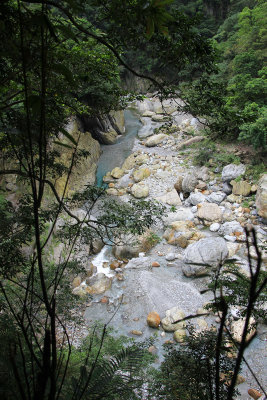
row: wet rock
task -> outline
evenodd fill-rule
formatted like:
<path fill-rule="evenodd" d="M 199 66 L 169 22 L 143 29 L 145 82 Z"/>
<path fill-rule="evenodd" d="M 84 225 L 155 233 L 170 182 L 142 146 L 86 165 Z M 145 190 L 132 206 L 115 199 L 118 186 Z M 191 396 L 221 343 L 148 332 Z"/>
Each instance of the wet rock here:
<path fill-rule="evenodd" d="M 139 199 L 140 198 L 144 198 L 148 196 L 149 192 L 149 187 L 147 185 L 140 183 L 136 184 L 134 184 L 131 189 L 131 192 L 134 197 Z"/>
<path fill-rule="evenodd" d="M 246 169 L 245 165 L 241 164 L 237 165 L 233 164 L 228 164 L 230 165 L 225 166 L 222 171 L 222 178 L 223 182 L 229 182 L 234 179 L 244 174 L 246 170 Z"/>
<path fill-rule="evenodd" d="M 102 273 L 100 273 L 90 278 L 88 278 L 87 277 L 86 282 L 88 286 L 86 288 L 87 293 L 92 294 L 101 294 L 103 293 L 110 288 L 112 283 L 112 279 L 108 277 L 104 274 Z"/>
<path fill-rule="evenodd" d="M 161 320 L 159 314 L 157 312 L 153 311 L 154 312 L 150 312 L 147 317 L 147 322 L 148 326 L 152 327 L 153 328 L 158 328 L 160 324 Z"/>
<path fill-rule="evenodd" d="M 87 277 L 91 277 L 93 274 L 97 272 L 97 267 L 94 266 L 93 263 L 90 263 L 88 267 L 86 269 L 86 275 Z"/>
<path fill-rule="evenodd" d="M 256 205 L 258 212 L 259 215 L 265 219 L 267 219 L 267 174 L 264 174 L 261 178 L 258 183 L 258 189 L 256 195 Z"/>
<path fill-rule="evenodd" d="M 200 203 L 197 213 L 197 217 L 202 220 L 210 222 L 219 221 L 221 221 L 222 215 L 222 211 L 217 204 L 213 203 L 202 203 L 201 205 Z"/>
<path fill-rule="evenodd" d="M 111 262 L 109 266 L 111 270 L 117 270 L 115 269 L 120 268 L 121 263 L 117 260 L 113 260 L 115 261 Z"/>
<path fill-rule="evenodd" d="M 247 196 L 250 194 L 251 190 L 251 186 L 248 182 L 244 181 L 241 181 L 237 182 L 233 180 L 230 182 L 233 188 L 232 187 L 232 192 L 234 195 L 238 195 Z"/>
<path fill-rule="evenodd" d="M 150 137 L 149 137 L 145 143 L 145 146 L 148 147 L 154 147 L 161 143 L 168 138 L 168 136 L 164 134 L 156 134 L 158 135 L 154 135 Z"/>
<path fill-rule="evenodd" d="M 178 194 L 176 190 L 174 188 L 172 191 L 168 192 L 162 196 L 156 198 L 156 200 L 157 200 L 163 203 L 170 205 L 178 206 L 182 204 L 182 203 Z"/>
<path fill-rule="evenodd" d="M 185 252 L 184 259 L 185 266 L 182 268 L 183 272 L 186 276 L 198 276 L 205 275 L 210 272 L 211 268 L 216 267 L 225 260 L 228 255 L 228 251 L 225 239 L 218 238 L 206 238 L 199 240 L 199 241 L 188 246 Z"/>
<path fill-rule="evenodd" d="M 139 254 L 143 251 L 143 248 L 141 242 L 137 243 L 131 243 L 130 237 L 128 241 L 127 242 L 127 237 L 123 239 L 121 243 L 117 243 L 119 244 L 113 246 L 112 251 L 113 255 L 119 260 L 123 260 L 127 259 L 128 260 L 134 258 L 138 258 Z"/>
<path fill-rule="evenodd" d="M 133 176 L 133 178 L 135 182 L 139 182 L 148 177 L 151 175 L 151 171 L 147 168 L 139 168 L 138 170 L 134 171 Z"/>
<path fill-rule="evenodd" d="M 207 198 L 207 201 L 211 203 L 214 203 L 219 204 L 226 198 L 226 194 L 224 192 L 218 191 L 219 192 L 214 192 L 210 194 Z"/>

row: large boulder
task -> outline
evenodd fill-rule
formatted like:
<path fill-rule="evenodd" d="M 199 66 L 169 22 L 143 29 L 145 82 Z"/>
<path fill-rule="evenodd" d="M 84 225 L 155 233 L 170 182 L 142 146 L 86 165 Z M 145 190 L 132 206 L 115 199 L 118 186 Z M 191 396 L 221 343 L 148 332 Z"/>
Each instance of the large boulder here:
<path fill-rule="evenodd" d="M 139 182 L 146 178 L 150 176 L 151 172 L 148 168 L 139 168 L 138 170 L 134 171 L 133 176 L 133 178 L 135 182 Z"/>
<path fill-rule="evenodd" d="M 196 204 L 202 203 L 206 201 L 206 197 L 201 193 L 197 192 L 199 193 L 191 193 L 188 199 L 189 202 L 193 205 L 198 205 Z"/>
<path fill-rule="evenodd" d="M 219 233 L 224 236 L 227 235 L 231 235 L 235 233 L 235 232 L 239 232 L 243 234 L 244 232 L 244 230 L 238 221 L 229 221 L 231 222 L 226 222 L 222 224 L 219 230 Z"/>
<path fill-rule="evenodd" d="M 118 167 L 115 167 L 111 172 L 111 176 L 116 179 L 117 179 L 121 178 L 124 174 L 124 170 Z"/>
<path fill-rule="evenodd" d="M 212 193 L 208 196 L 207 201 L 211 203 L 219 204 L 226 198 L 226 194 L 222 191 L 217 191 Z"/>
<path fill-rule="evenodd" d="M 235 341 L 238 341 L 236 342 L 241 343 L 242 338 L 244 330 L 245 322 L 245 318 L 241 318 L 241 319 L 232 322 L 231 327 L 231 332 Z M 251 316 L 249 320 L 249 324 L 248 331 L 246 337 L 246 342 L 250 340 L 256 333 L 256 323 L 254 318 L 252 317 Z"/>
<path fill-rule="evenodd" d="M 180 198 L 176 190 L 174 188 L 172 191 L 168 192 L 162 196 L 156 198 L 156 200 L 157 200 L 161 202 L 173 206 L 171 205 L 176 206 L 182 205 L 181 199 Z"/>
<path fill-rule="evenodd" d="M 176 221 L 193 221 L 194 219 L 194 215 L 190 209 L 191 208 L 181 207 L 174 212 L 171 212 L 164 216 L 163 219 L 165 225 L 169 225 L 173 222 Z"/>
<path fill-rule="evenodd" d="M 152 116 L 152 120 L 155 122 L 163 122 L 171 120 L 169 119 L 171 118 L 167 115 L 159 114 L 154 115 Z"/>
<path fill-rule="evenodd" d="M 226 242 L 224 239 L 218 237 L 214 238 L 210 237 L 199 240 L 199 241 L 188 246 L 185 252 L 184 259 L 185 266 L 183 268 L 183 273 L 187 276 L 199 276 L 208 274 L 212 268 L 216 267 L 225 260 L 228 255 L 228 250 Z"/>
<path fill-rule="evenodd" d="M 95 275 L 92 277 L 86 279 L 86 282 L 88 286 L 86 288 L 86 292 L 90 294 L 101 294 L 103 293 L 110 288 L 112 283 L 112 279 L 108 277 L 104 274 L 102 273 L 98 273 L 100 274 Z"/>
<path fill-rule="evenodd" d="M 147 322 L 148 326 L 152 327 L 153 328 L 158 328 L 160 324 L 161 320 L 159 314 L 157 312 L 153 311 L 154 312 L 150 312 L 147 317 Z"/>
<path fill-rule="evenodd" d="M 174 307 L 166 311 L 166 317 L 162 319 L 161 323 L 164 330 L 168 332 L 174 332 L 178 330 L 182 329 L 186 327 L 186 322 L 182 321 L 180 322 L 176 322 L 185 318 L 185 316 L 184 312 L 180 309 L 178 307 Z"/>
<path fill-rule="evenodd" d="M 127 158 L 124 162 L 122 166 L 122 169 L 126 171 L 126 170 L 130 170 L 134 168 L 136 166 L 140 166 L 147 163 L 149 160 L 150 159 L 148 154 L 140 154 L 136 152 L 134 153 L 133 153 L 129 156 Z"/>
<path fill-rule="evenodd" d="M 261 178 L 258 183 L 258 189 L 256 195 L 256 205 L 258 212 L 259 215 L 264 218 L 267 219 L 267 174 L 264 174 Z"/>
<path fill-rule="evenodd" d="M 164 134 L 161 133 L 161 134 L 154 135 L 148 138 L 146 142 L 145 141 L 145 146 L 149 147 L 153 147 L 156 146 L 161 143 L 168 138 L 168 136 Z"/>
<path fill-rule="evenodd" d="M 237 182 L 233 180 L 229 183 L 232 185 L 232 192 L 234 195 L 238 195 L 247 196 L 250 194 L 251 190 L 251 185 L 247 182 L 242 180 L 238 182 Z"/>
<path fill-rule="evenodd" d="M 209 222 L 211 222 L 220 221 L 222 217 L 222 211 L 218 205 L 214 203 L 202 203 L 201 205 L 200 203 L 197 213 L 197 217 L 202 220 Z"/>
<path fill-rule="evenodd" d="M 194 172 L 190 172 L 185 175 L 182 182 L 182 191 L 185 193 L 190 193 L 194 190 L 198 183 L 198 179 L 195 173 Z"/>
<path fill-rule="evenodd" d="M 133 185 L 131 189 L 131 192 L 134 197 L 139 199 L 140 198 L 144 198 L 148 196 L 149 192 L 149 187 L 146 185 L 141 183 L 137 183 Z"/>
<path fill-rule="evenodd" d="M 246 168 L 244 164 L 240 164 L 238 165 L 234 164 L 230 164 L 226 166 L 225 166 L 222 171 L 222 178 L 223 182 L 229 182 L 234 179 L 244 174 L 246 170 Z"/>

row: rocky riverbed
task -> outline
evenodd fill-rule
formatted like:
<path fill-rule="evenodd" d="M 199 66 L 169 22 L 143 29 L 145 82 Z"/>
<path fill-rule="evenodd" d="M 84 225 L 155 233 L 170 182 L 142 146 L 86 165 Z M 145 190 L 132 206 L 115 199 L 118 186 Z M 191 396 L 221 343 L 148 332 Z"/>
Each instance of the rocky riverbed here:
<path fill-rule="evenodd" d="M 119 334 L 124 334 L 141 340 L 156 333 L 155 350 L 162 360 L 162 344 L 169 340 L 181 343 L 186 332 L 186 323 L 171 324 L 189 315 L 198 314 L 192 321 L 197 330 L 214 329 L 220 321 L 219 316 L 209 313 L 202 307 L 213 298 L 211 292 L 206 290 L 213 270 L 228 258 L 232 258 L 244 274 L 249 274 L 246 243 L 245 228 L 255 229 L 259 246 L 261 247 L 264 266 L 266 269 L 266 219 L 267 173 L 257 183 L 249 181 L 246 176 L 246 164 L 230 164 L 215 172 L 206 167 L 195 167 L 187 157 L 191 144 L 203 141 L 201 133 L 201 123 L 191 116 L 177 113 L 174 102 L 167 101 L 162 105 L 157 99 L 147 99 L 141 103 L 136 103 L 132 106 L 140 116 L 142 126 L 135 141 L 132 153 L 123 163 L 118 165 L 106 174 L 103 181 L 108 184 L 107 193 L 126 202 L 133 198 L 159 201 L 167 207 L 162 221 L 147 233 L 147 237 L 154 246 L 148 250 L 147 241 L 141 238 L 138 246 L 122 246 L 115 248 L 104 247 L 96 257 L 90 259 L 92 273 L 86 281 L 76 278 L 73 283 L 75 293 L 80 294 L 86 291 L 93 295 L 93 300 L 86 303 L 86 309 L 84 313 L 86 324 L 92 325 L 96 320 L 106 323 L 113 315 L 112 324 Z M 247 351 L 248 361 L 260 379 L 262 386 L 267 385 L 264 375 L 267 366 L 266 357 L 265 326 L 257 326 L 258 334 Z M 257 388 L 257 385 L 245 367 L 242 374 L 245 380 L 239 387 L 242 400 L 248 399 L 247 391 L 249 387 Z M 238 308 L 233 308 L 231 329 L 236 340 L 240 337 L 243 327 Z M 155 321 L 148 325 L 147 316 L 152 312 L 158 313 L 150 317 Z M 256 258 L 255 250 L 251 247 L 251 257 Z M 172 117 L 171 131 L 166 126 Z M 251 319 L 252 333 L 256 330 Z M 157 329 L 150 327 L 154 324 Z"/>

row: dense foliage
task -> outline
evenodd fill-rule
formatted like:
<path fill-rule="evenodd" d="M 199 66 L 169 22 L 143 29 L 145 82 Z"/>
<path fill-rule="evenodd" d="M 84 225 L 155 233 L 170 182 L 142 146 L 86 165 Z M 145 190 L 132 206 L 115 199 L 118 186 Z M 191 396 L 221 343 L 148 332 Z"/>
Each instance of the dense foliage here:
<path fill-rule="evenodd" d="M 211 119 L 209 124 L 213 132 L 234 133 L 264 147 L 262 129 L 264 124 L 262 87 L 264 78 L 263 45 L 257 38 L 265 38 L 259 24 L 266 9 L 263 1 L 257 3 L 252 9 L 234 10 L 238 17 L 235 22 L 233 34 L 219 40 L 226 58 L 230 40 L 237 44 L 226 69 L 220 66 L 220 78 L 208 76 L 216 71 L 214 63 L 216 52 L 210 38 L 227 14 L 229 3 L 225 0 L 220 8 L 217 1 L 182 2 L 167 0 L 86 0 L 30 0 L 3 0 L 0 9 L 0 52 L 1 56 L 0 101 L 1 182 L 7 191 L 11 189 L 9 200 L 0 197 L 1 238 L 0 249 L 0 329 L 4 354 L 0 360 L 2 392 L 3 399 L 100 399 L 135 398 L 142 382 L 140 378 L 143 355 L 142 349 L 134 347 L 104 354 L 105 326 L 101 334 L 88 339 L 86 348 L 74 349 L 66 328 L 68 323 L 80 322 L 72 317 L 77 301 L 70 288 L 70 276 L 84 270 L 81 261 L 74 255 L 79 246 L 88 245 L 89 253 L 95 238 L 113 240 L 118 236 L 142 234 L 164 210 L 151 202 L 107 203 L 104 190 L 88 186 L 81 189 L 78 194 L 68 194 L 67 187 L 72 171 L 88 154 L 79 144 L 80 134 L 75 138 L 64 128 L 71 114 L 99 117 L 120 106 L 124 92 L 121 88 L 121 76 L 127 71 L 140 78 L 146 78 L 162 98 L 177 93 L 181 81 L 187 83 L 194 80 L 193 86 L 197 91 L 185 86 L 183 94 L 193 112 Z M 203 13 L 213 9 L 206 29 L 204 23 L 197 29 L 201 16 L 194 14 L 196 10 Z M 69 167 L 60 162 L 61 148 L 70 150 Z M 67 176 L 62 192 L 57 192 L 55 183 L 63 175 Z M 207 392 L 202 387 L 206 374 L 204 370 L 198 381 L 201 396 Z M 85 203 L 82 218 L 73 212 L 73 207 Z M 53 255 L 53 245 L 64 245 L 59 257 Z M 180 360 L 176 373 L 180 377 L 185 354 L 181 353 Z M 215 385 L 217 400 L 221 393 L 217 373 Z M 18 197 L 14 196 L 12 192 L 15 184 L 21 189 Z M 193 365 L 195 353 L 190 353 L 190 340 L 187 350 Z M 200 343 L 196 356 L 202 358 L 203 350 Z M 174 382 L 166 380 L 166 388 Z M 222 79 L 228 82 L 223 90 Z M 216 359 L 218 372 L 220 354 Z M 243 30 L 247 36 L 243 44 Z M 255 47 L 245 45 L 253 41 Z M 223 37 L 224 27 L 218 32 Z"/>
<path fill-rule="evenodd" d="M 217 73 L 210 76 L 205 74 L 190 87 L 185 84 L 183 93 L 189 109 L 196 115 L 201 115 L 207 119 L 211 137 L 219 137 L 223 139 L 240 140 L 248 143 L 261 150 L 266 150 L 266 107 L 265 103 L 266 93 L 266 65 L 265 61 L 266 41 L 267 40 L 265 27 L 267 18 L 267 12 L 266 1 L 241 1 L 239 2 L 229 2 L 224 20 L 219 27 L 214 37 L 219 56 Z"/>

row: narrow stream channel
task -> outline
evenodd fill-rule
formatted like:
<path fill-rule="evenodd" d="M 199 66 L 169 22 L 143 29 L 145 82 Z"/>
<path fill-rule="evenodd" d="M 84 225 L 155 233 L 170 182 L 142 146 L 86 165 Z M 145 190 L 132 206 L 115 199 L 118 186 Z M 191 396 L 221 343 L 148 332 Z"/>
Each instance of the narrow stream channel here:
<path fill-rule="evenodd" d="M 125 110 L 124 114 L 125 120 L 125 134 L 121 135 L 118 139 L 116 143 L 112 145 L 101 145 L 102 154 L 99 159 L 97 171 L 96 176 L 97 182 L 97 186 L 102 186 L 103 178 L 106 173 L 116 167 L 121 166 L 124 161 L 131 153 L 134 143 L 135 138 L 139 130 L 142 126 L 137 114 L 131 110 Z"/>

